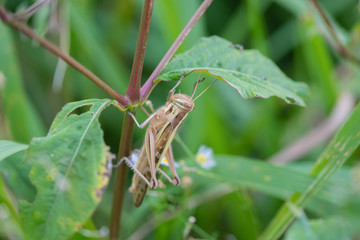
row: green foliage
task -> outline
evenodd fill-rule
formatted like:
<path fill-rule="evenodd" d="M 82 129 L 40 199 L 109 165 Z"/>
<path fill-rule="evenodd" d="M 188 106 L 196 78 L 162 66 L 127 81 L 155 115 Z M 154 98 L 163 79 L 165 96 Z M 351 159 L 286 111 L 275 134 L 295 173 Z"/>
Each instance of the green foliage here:
<path fill-rule="evenodd" d="M 16 208 L 13 204 L 12 197 L 9 192 L 1 176 L 0 179 L 0 211 L 2 215 L 0 229 L 0 238 L 4 238 L 7 236 L 13 236 L 17 238 L 17 239 L 21 239 L 23 238 L 21 229 L 20 218 L 16 210 Z"/>
<path fill-rule="evenodd" d="M 355 60 L 340 55 L 337 44 L 322 17 L 310 1 L 289 0 L 261 1 L 215 0 L 180 47 L 176 55 L 155 81 L 177 81 L 182 75 L 186 76 L 177 89 L 183 93 L 190 94 L 199 76 L 210 81 L 199 85 L 197 93 L 217 78 L 226 84 L 216 84 L 196 101 L 196 107 L 186 119 L 173 145 L 175 159 L 179 164 L 180 186 L 172 186 L 165 178 L 158 176 L 163 184 L 156 191 L 150 188 L 141 208 L 133 208 L 130 194 L 126 190 L 123 206 L 120 239 L 253 239 L 282 237 L 286 239 L 347 239 L 359 237 L 360 222 L 359 173 L 359 105 L 342 129 L 331 129 L 338 132 L 330 143 L 326 140 L 305 153 L 297 163 L 280 166 L 271 165 L 266 160 L 321 124 L 329 122 L 334 107 L 344 93 L 351 94 L 354 102 L 360 97 L 360 70 L 356 54 L 360 48 L 358 8 L 357 0 L 330 1 L 318 0 L 343 45 L 354 55 Z M 71 67 L 59 67 L 57 58 L 34 42 L 0 22 L 0 139 L 0 157 L 0 239 L 107 239 L 113 197 L 109 166 L 110 152 L 118 152 L 123 113 L 102 110 L 115 102 L 108 100 L 93 100 L 108 97 L 103 91 Z M 111 1 L 63 0 L 54 5 L 43 5 L 27 22 L 32 28 L 80 62 L 122 95 L 126 92 L 137 39 L 139 20 L 143 1 Z M 153 15 L 142 77 L 144 83 L 202 1 L 155 0 Z M 213 148 L 216 164 L 213 169 L 205 169 L 195 163 L 197 149 L 204 144 Z M 161 82 L 149 96 L 155 107 L 163 105 L 174 83 Z M 12 12 L 19 13 L 32 4 L 41 1 L 19 0 L 8 1 L 0 0 Z M 143 144 L 144 130 L 134 129 L 133 150 Z M 138 108 L 136 116 L 140 122 L 146 116 Z M 63 76 L 63 81 L 53 83 L 59 76 Z M 50 129 L 46 137 L 44 129 Z M 170 175 L 171 171 L 161 166 Z"/>
<path fill-rule="evenodd" d="M 4 159 L 18 152 L 26 150 L 28 146 L 24 144 L 20 144 L 15 142 L 4 140 L 0 140 L 0 162 Z"/>
<path fill-rule="evenodd" d="M 11 134 L 14 140 L 22 142 L 28 142 L 33 136 L 41 136 L 44 132 L 44 128 L 31 102 L 25 92 L 20 72 L 19 62 L 16 57 L 16 53 L 10 30 L 0 21 L 0 80 L 4 86 L 3 94 L 6 99 L 3 104 L 5 116 L 9 123 Z"/>
<path fill-rule="evenodd" d="M 236 186 L 245 186 L 250 188 L 267 194 L 277 198 L 286 199 L 294 192 L 303 193 L 315 180 L 315 177 L 299 171 L 286 167 L 275 166 L 271 164 L 254 159 L 246 159 L 233 156 L 216 156 L 217 165 L 211 172 L 197 167 L 195 173 L 204 177 L 209 178 L 209 181 L 218 181 L 226 183 L 230 183 Z M 351 187 L 352 189 L 351 182 L 346 182 L 334 179 L 316 195 L 316 200 L 321 201 L 326 201 L 339 206 L 346 203 L 352 195 Z"/>
<path fill-rule="evenodd" d="M 101 199 L 104 190 L 108 183 L 111 171 L 108 167 L 109 155 L 108 150 L 103 140 L 103 134 L 98 121 L 99 114 L 113 102 L 109 100 L 84 100 L 84 101 L 67 104 L 57 115 L 46 137 L 36 138 L 31 141 L 25 160 L 33 165 L 29 177 L 38 190 L 35 200 L 32 204 L 21 202 L 20 209 L 24 226 L 25 235 L 27 239 L 65 239 L 80 229 L 90 216 Z M 80 115 L 72 114 L 76 109 L 90 105 L 90 110 Z"/>
<path fill-rule="evenodd" d="M 305 207 L 309 200 L 320 191 L 333 175 L 346 161 L 358 147 L 360 143 L 360 104 L 358 104 L 351 116 L 339 131 L 316 162 L 316 163 L 309 174 L 316 177 L 312 183 L 308 185 L 307 189 L 301 193 L 294 193 L 278 212 L 272 222 L 264 233 L 263 239 L 273 239 L 279 237 L 280 235 L 291 222 L 292 219 L 296 216 L 294 210 L 291 208 L 300 208 Z"/>
<path fill-rule="evenodd" d="M 183 75 L 187 75 L 194 72 L 202 73 L 202 77 L 207 77 L 219 79 L 236 89 L 241 96 L 246 99 L 254 97 L 269 98 L 267 97 L 276 96 L 282 99 L 288 103 L 295 103 L 302 106 L 305 105 L 304 99 L 309 94 L 306 85 L 293 82 L 282 73 L 272 61 L 263 56 L 257 50 L 242 50 L 242 46 L 237 46 L 228 41 L 218 37 L 211 37 L 203 39 L 188 51 L 176 56 L 167 66 L 158 78 L 162 80 L 174 80 L 178 79 Z"/>
<path fill-rule="evenodd" d="M 331 240 L 347 239 L 351 239 L 349 232 L 349 224 L 347 220 L 342 218 L 338 218 L 316 219 L 310 221 L 304 217 L 300 220 L 295 222 L 289 229 L 285 236 L 285 240 L 309 239 L 310 240 L 324 239 Z"/>

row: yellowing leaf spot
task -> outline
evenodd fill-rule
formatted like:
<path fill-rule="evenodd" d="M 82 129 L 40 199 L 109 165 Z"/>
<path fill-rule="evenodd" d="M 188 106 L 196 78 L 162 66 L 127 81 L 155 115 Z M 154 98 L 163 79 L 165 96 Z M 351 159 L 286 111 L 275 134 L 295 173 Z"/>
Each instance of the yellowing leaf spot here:
<path fill-rule="evenodd" d="M 94 193 L 94 199 L 97 201 L 95 202 L 100 202 L 102 195 L 108 183 L 110 178 L 111 171 L 110 168 L 109 170 L 106 162 L 107 160 L 106 156 L 105 158 L 105 161 L 102 162 L 98 172 L 97 175 L 97 184 L 94 190 L 93 195 Z"/>
<path fill-rule="evenodd" d="M 356 137 L 360 137 L 360 132 L 357 132 Z"/>
<path fill-rule="evenodd" d="M 34 216 L 35 220 L 36 218 L 40 218 L 41 215 L 40 214 L 37 210 L 35 213 L 34 211 Z"/>
<path fill-rule="evenodd" d="M 55 168 L 53 168 L 50 170 L 50 174 L 54 176 L 58 173 L 58 170 Z"/>
<path fill-rule="evenodd" d="M 255 166 L 254 165 L 253 170 L 257 172 L 258 171 L 261 169 L 257 166 Z"/>
<path fill-rule="evenodd" d="M 82 227 L 82 223 L 81 222 L 77 222 L 76 224 L 75 222 L 74 229 L 75 233 L 76 232 L 80 230 Z"/>
<path fill-rule="evenodd" d="M 264 176 L 264 181 L 269 182 L 271 179 L 271 177 L 267 175 Z"/>
<path fill-rule="evenodd" d="M 58 221 L 58 222 L 61 227 L 61 228 L 65 228 L 64 219 L 63 218 L 59 218 Z"/>

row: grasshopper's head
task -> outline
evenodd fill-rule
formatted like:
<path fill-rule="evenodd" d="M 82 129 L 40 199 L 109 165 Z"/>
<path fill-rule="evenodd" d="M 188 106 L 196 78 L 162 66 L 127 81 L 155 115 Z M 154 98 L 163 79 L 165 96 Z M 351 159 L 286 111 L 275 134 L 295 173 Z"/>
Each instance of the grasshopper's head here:
<path fill-rule="evenodd" d="M 193 110 L 195 106 L 194 101 L 191 96 L 190 96 L 183 94 L 176 94 L 172 96 L 171 100 L 173 105 L 177 107 L 179 110 L 183 110 L 184 111 L 189 112 Z"/>

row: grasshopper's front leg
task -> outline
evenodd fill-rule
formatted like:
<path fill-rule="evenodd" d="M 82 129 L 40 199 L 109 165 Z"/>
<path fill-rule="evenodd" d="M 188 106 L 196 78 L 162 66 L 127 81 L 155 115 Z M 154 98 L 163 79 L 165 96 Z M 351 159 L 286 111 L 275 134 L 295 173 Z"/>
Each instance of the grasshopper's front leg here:
<path fill-rule="evenodd" d="M 139 124 L 137 120 L 136 119 L 136 118 L 131 112 L 127 111 L 125 112 L 132 117 L 137 126 L 141 129 L 143 129 L 152 119 L 156 114 L 156 113 L 151 114 L 142 124 Z"/>

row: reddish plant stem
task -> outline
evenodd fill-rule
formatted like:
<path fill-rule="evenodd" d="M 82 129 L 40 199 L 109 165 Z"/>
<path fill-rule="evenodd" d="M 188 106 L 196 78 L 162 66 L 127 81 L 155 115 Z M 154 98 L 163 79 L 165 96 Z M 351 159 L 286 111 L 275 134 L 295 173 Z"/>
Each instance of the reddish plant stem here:
<path fill-rule="evenodd" d="M 145 101 L 152 90 L 156 85 L 158 83 L 154 83 L 154 79 L 158 76 L 159 76 L 161 72 L 174 54 L 196 23 L 204 13 L 208 7 L 209 7 L 213 0 L 204 0 L 203 2 L 193 16 L 189 21 L 175 41 L 157 66 L 156 68 L 151 75 L 147 80 L 141 89 L 141 101 Z"/>
<path fill-rule="evenodd" d="M 141 78 L 145 54 L 151 19 L 154 0 L 145 0 L 144 3 L 141 18 L 136 49 L 129 84 L 126 93 L 132 103 L 133 104 L 140 101 L 140 94 Z M 128 168 L 124 163 L 116 170 L 113 194 L 113 198 L 110 228 L 110 239 L 113 240 L 117 239 L 120 234 L 121 224 L 121 217 L 126 186 L 126 180 Z M 131 145 L 133 134 L 134 123 L 127 113 L 125 115 L 122 130 L 117 161 L 119 162 L 122 157 L 130 155 Z M 133 112 L 134 116 L 135 112 Z"/>
<path fill-rule="evenodd" d="M 330 34 L 335 42 L 336 46 L 335 50 L 342 56 L 358 64 L 360 64 L 360 60 L 355 57 L 343 44 L 340 40 L 336 32 L 334 27 L 320 5 L 317 0 L 310 0 L 318 12 L 325 23 L 330 32 Z"/>
<path fill-rule="evenodd" d="M 44 38 L 37 36 L 35 32 L 25 24 L 13 19 L 12 15 L 7 12 L 4 7 L 0 6 L 0 18 L 4 23 L 25 35 L 31 39 L 39 43 L 43 47 L 64 61 L 77 70 L 101 88 L 119 102 L 122 108 L 129 105 L 129 100 L 117 92 L 104 82 L 97 76 L 84 66 L 76 60 L 66 53 L 62 52 L 58 47 Z"/>
<path fill-rule="evenodd" d="M 139 30 L 135 54 L 129 83 L 128 88 L 126 94 L 132 102 L 139 102 L 140 98 L 140 93 L 141 79 L 144 60 L 147 43 L 150 26 L 153 7 L 154 0 L 145 0 L 142 12 Z"/>
<path fill-rule="evenodd" d="M 112 206 L 110 228 L 110 240 L 117 240 L 120 233 L 121 214 L 123 205 L 124 195 L 126 187 L 126 181 L 128 170 L 127 164 L 122 164 L 116 169 L 114 185 Z M 119 162 L 123 156 L 128 156 L 130 152 L 133 134 L 134 126 L 134 122 L 128 114 L 124 114 L 121 136 L 119 149 L 117 157 L 117 162 Z M 132 113 L 135 114 L 135 112 Z"/>
<path fill-rule="evenodd" d="M 336 43 L 338 50 L 339 53 L 345 57 L 349 57 L 350 55 L 346 48 L 343 46 L 340 40 L 337 35 L 335 30 L 330 21 L 323 10 L 319 4 L 317 0 L 311 0 L 311 1 L 322 18 L 327 26 L 329 30 L 331 35 Z"/>

